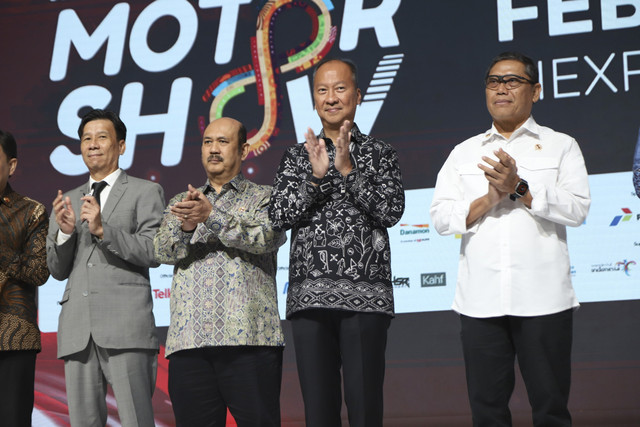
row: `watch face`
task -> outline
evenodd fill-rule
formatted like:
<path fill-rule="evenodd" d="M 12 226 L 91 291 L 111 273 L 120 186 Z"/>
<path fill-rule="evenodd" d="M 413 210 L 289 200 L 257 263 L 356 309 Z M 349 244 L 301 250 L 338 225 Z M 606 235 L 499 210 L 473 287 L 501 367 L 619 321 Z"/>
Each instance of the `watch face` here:
<path fill-rule="evenodd" d="M 528 186 L 526 183 L 520 182 L 517 187 L 516 189 L 516 193 L 517 193 L 520 195 L 524 195 L 526 192 L 528 188 Z"/>

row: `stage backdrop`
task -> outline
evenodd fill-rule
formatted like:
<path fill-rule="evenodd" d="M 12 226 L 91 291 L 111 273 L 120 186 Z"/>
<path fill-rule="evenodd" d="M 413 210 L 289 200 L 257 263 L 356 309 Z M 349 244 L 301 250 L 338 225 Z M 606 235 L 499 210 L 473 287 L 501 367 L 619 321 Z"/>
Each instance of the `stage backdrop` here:
<path fill-rule="evenodd" d="M 406 194 L 406 210 L 401 222 L 390 230 L 397 314 L 449 310 L 456 281 L 459 236 L 439 236 L 430 227 L 429 209 L 437 172 L 454 145 L 491 127 L 485 105 L 483 79 L 490 58 L 505 50 L 519 50 L 536 59 L 544 92 L 533 110 L 537 122 L 575 137 L 582 149 L 590 176 L 592 207 L 585 224 L 568 232 L 574 285 L 582 303 L 640 299 L 640 202 L 634 194 L 630 170 L 640 128 L 640 0 L 484 0 L 464 2 L 403 0 L 279 0 L 273 1 L 229 0 L 84 1 L 4 0 L 0 5 L 0 53 L 4 63 L 0 69 L 0 128 L 13 132 L 19 144 L 19 169 L 10 182 L 17 190 L 49 205 L 59 189 L 66 191 L 89 180 L 80 154 L 77 130 L 82 114 L 92 107 L 116 110 L 128 127 L 127 148 L 119 163 L 128 173 L 161 183 L 168 199 L 191 184 L 202 185 L 206 179 L 200 161 L 201 134 L 205 126 L 215 117 L 230 116 L 246 123 L 252 152 L 243 165 L 243 174 L 258 183 L 271 184 L 285 147 L 301 142 L 307 126 L 319 132 L 320 123 L 312 104 L 311 75 L 314 64 L 326 56 L 352 58 L 359 66 L 359 82 L 364 97 L 355 117 L 360 129 L 393 144 L 399 154 Z M 51 279 L 40 291 L 40 323 L 47 345 L 54 346 L 60 298 L 65 284 Z M 53 425 L 67 425 L 59 367 L 53 360 L 48 384 L 56 383 L 53 396 L 40 387 L 37 413 Z M 151 271 L 157 326 L 168 326 L 172 270 L 166 265 Z M 288 243 L 279 253 L 278 285 L 281 314 L 286 300 Z M 166 371 L 161 371 L 158 402 L 168 414 L 157 425 L 171 425 L 166 393 Z"/>

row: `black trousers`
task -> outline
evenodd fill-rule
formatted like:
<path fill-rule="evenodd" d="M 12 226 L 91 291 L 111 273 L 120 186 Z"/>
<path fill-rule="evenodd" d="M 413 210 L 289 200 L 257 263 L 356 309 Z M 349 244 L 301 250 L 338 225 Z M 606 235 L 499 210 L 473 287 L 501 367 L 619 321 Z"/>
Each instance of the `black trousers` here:
<path fill-rule="evenodd" d="M 573 311 L 567 310 L 562 312 L 545 316 L 525 317 L 508 316 L 489 318 L 474 318 L 461 315 L 461 333 L 469 396 L 474 426 L 512 426 L 511 415 L 508 405 L 515 385 L 514 365 L 516 356 L 527 391 L 531 406 L 534 426 L 571 426 L 571 418 L 568 407 L 571 373 L 571 356 Z"/>
<path fill-rule="evenodd" d="M 37 350 L 29 350 L 27 351 L 0 351 L 0 425 L 20 427 L 27 427 L 31 426 L 32 413 L 34 402 L 34 391 L 35 369 Z"/>
<path fill-rule="evenodd" d="M 335 310 L 313 309 L 296 313 L 291 319 L 298 371 L 305 409 L 306 427 L 327 427 L 342 426 L 340 416 L 342 400 L 340 371 L 341 367 L 344 380 L 345 403 L 347 408 L 350 427 L 381 427 L 383 420 L 383 387 L 385 371 L 385 352 L 387 340 L 387 332 L 391 319 L 388 315 L 376 313 L 358 313 Z"/>
<path fill-rule="evenodd" d="M 169 358 L 169 392 L 173 407 L 177 427 L 225 427 L 228 408 L 239 427 L 280 427 L 280 395 L 282 371 L 282 347 L 256 346 L 233 346 L 231 347 L 212 347 L 184 350 L 171 354 Z"/>

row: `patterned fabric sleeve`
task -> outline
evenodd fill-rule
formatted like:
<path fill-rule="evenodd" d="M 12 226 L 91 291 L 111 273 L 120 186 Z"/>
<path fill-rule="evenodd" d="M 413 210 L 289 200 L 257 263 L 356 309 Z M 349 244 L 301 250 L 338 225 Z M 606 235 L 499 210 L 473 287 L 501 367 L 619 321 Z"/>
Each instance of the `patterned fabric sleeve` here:
<path fill-rule="evenodd" d="M 184 232 L 181 228 L 181 222 L 170 212 L 170 207 L 185 197 L 186 193 L 181 193 L 172 198 L 165 209 L 162 222 L 154 238 L 154 257 L 157 262 L 165 264 L 174 265 L 188 255 L 188 245 L 193 233 Z"/>
<path fill-rule="evenodd" d="M 214 205 L 211 213 L 203 228 L 210 232 L 214 233 L 224 246 L 231 247 L 254 254 L 262 254 L 276 251 L 286 240 L 285 234 L 274 230 L 268 217 L 270 190 L 265 191 L 256 193 L 256 198 L 252 197 L 248 206 L 243 206 L 239 209 L 231 209 L 226 207 L 224 201 L 219 200 Z M 197 229 L 194 236 L 196 240 L 201 229 Z"/>
<path fill-rule="evenodd" d="M 287 230 L 292 228 L 303 221 L 319 198 L 326 196 L 320 188 L 315 186 L 308 181 L 308 174 L 311 173 L 310 166 L 308 171 L 301 165 L 310 163 L 301 155 L 298 145 L 287 149 L 278 168 L 273 188 L 269 210 L 269 217 L 275 230 Z"/>
<path fill-rule="evenodd" d="M 28 210 L 29 217 L 23 219 L 26 226 L 25 240 L 23 248 L 19 251 L 14 250 L 14 248 L 0 244 L 0 284 L 15 281 L 28 284 L 35 286 L 39 286 L 45 283 L 49 276 L 46 260 L 46 239 L 48 231 L 48 215 L 43 205 L 39 203 L 35 203 L 33 209 Z"/>
<path fill-rule="evenodd" d="M 385 144 L 381 150 L 378 166 L 374 168 L 363 168 L 355 167 L 346 178 L 347 188 L 354 196 L 357 205 L 372 218 L 374 222 L 383 227 L 391 227 L 397 223 L 403 215 L 405 204 L 405 196 L 397 154 L 395 150 Z"/>

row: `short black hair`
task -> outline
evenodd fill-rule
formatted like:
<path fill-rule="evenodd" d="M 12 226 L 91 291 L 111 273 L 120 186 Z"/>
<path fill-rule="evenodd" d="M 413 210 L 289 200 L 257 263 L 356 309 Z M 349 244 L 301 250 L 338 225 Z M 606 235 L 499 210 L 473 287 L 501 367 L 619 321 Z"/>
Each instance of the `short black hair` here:
<path fill-rule="evenodd" d="M 312 76 L 314 83 L 315 81 L 315 77 L 317 72 L 320 67 L 329 62 L 336 61 L 341 62 L 345 64 L 350 68 L 352 75 L 353 80 L 356 88 L 359 88 L 358 75 L 358 71 L 356 63 L 352 60 L 347 58 L 338 58 L 324 57 L 315 67 Z"/>
<path fill-rule="evenodd" d="M 495 64 L 501 61 L 508 60 L 514 60 L 523 63 L 525 66 L 525 72 L 528 76 L 531 81 L 535 84 L 539 82 L 538 70 L 535 64 L 531 58 L 519 52 L 513 51 L 504 52 L 493 58 L 486 72 L 485 77 L 485 81 L 488 76 L 491 70 Z"/>
<path fill-rule="evenodd" d="M 8 160 L 10 160 L 17 157 L 17 145 L 16 141 L 14 137 L 10 132 L 6 131 L 0 130 L 0 146 L 6 155 Z"/>
<path fill-rule="evenodd" d="M 83 116 L 80 125 L 78 129 L 78 135 L 81 140 L 83 131 L 86 124 L 91 121 L 104 119 L 112 122 L 115 130 L 118 141 L 122 140 L 126 140 L 126 136 L 127 130 L 125 125 L 117 114 L 111 111 L 107 111 L 100 109 L 93 109 Z"/>

